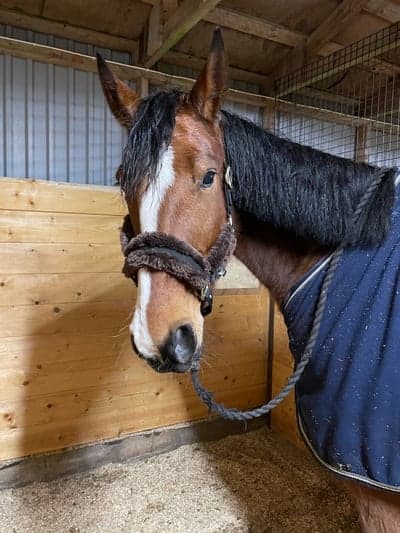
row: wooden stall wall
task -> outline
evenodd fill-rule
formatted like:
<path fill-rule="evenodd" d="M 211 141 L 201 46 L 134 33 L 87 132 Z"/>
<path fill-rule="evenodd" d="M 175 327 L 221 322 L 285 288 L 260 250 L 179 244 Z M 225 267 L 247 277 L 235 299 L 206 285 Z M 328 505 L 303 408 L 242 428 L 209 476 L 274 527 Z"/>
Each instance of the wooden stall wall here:
<path fill-rule="evenodd" d="M 293 371 L 293 358 L 289 349 L 288 337 L 283 317 L 275 304 L 273 335 L 272 383 L 272 395 L 275 396 L 286 384 L 289 377 Z M 271 414 L 271 428 L 299 447 L 305 446 L 304 445 L 297 426 L 294 393 L 292 392 Z"/>
<path fill-rule="evenodd" d="M 125 209 L 119 192 L 114 189 L 1 178 L 0 186 L 0 460 L 59 449 L 157 427 L 206 417 L 208 413 L 194 394 L 188 375 L 156 374 L 133 354 L 127 329 L 135 301 L 134 285 L 121 274 L 122 261 L 118 232 Z M 206 346 L 203 367 L 203 383 L 216 392 L 217 398 L 238 407 L 254 406 L 265 400 L 267 296 L 250 277 L 242 289 L 235 290 L 235 277 L 243 284 L 243 276 L 234 267 L 233 278 L 226 280 L 216 299 L 214 311 L 206 323 Z"/>

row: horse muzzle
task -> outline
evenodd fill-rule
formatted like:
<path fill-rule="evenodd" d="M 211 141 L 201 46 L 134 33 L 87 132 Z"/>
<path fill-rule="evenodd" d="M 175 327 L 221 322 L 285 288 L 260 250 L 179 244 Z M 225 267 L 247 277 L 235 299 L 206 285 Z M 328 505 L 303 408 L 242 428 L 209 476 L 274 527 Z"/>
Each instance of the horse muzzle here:
<path fill-rule="evenodd" d="M 147 356 L 141 353 L 136 344 L 133 336 L 131 336 L 132 347 L 134 351 L 140 358 L 144 360 L 155 370 L 160 373 L 172 372 L 183 373 L 192 369 L 198 362 L 202 352 L 202 348 L 197 346 L 197 342 L 196 335 L 192 327 L 187 323 L 170 332 L 164 343 L 158 347 L 160 356 Z"/>

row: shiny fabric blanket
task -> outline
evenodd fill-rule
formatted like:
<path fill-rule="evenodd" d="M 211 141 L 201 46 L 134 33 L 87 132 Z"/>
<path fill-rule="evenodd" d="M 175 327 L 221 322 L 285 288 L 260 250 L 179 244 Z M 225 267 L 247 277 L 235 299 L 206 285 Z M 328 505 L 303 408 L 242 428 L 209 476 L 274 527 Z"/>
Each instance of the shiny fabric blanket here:
<path fill-rule="evenodd" d="M 395 201 L 391 229 L 384 243 L 375 248 L 346 248 L 331 285 L 318 339 L 310 361 L 297 387 L 296 394 L 298 420 L 300 429 L 307 444 L 322 463 L 335 472 L 374 485 L 400 492 L 400 187 L 397 179 Z M 282 308 L 289 334 L 290 348 L 297 361 L 302 355 L 310 330 L 322 280 L 327 268 L 327 260 L 323 260 L 310 271 L 291 292 Z"/>

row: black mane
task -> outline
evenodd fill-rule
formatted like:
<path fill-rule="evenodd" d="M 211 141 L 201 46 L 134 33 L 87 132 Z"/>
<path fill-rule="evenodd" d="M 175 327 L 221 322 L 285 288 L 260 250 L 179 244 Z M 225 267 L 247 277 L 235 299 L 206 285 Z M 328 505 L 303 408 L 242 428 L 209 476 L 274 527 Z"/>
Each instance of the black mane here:
<path fill-rule="evenodd" d="M 233 194 L 235 207 L 240 211 L 250 214 L 262 221 L 323 245 L 334 246 L 341 242 L 346 235 L 350 242 L 360 244 L 375 244 L 383 239 L 389 227 L 394 195 L 394 178 L 396 169 L 389 169 L 369 208 L 365 209 L 358 228 L 348 228 L 353 212 L 366 187 L 378 171 L 377 167 L 344 159 L 280 138 L 248 121 L 223 110 L 221 120 L 225 144 L 226 162 L 231 166 L 234 180 Z M 171 141 L 177 109 L 184 100 L 185 94 L 179 90 L 156 92 L 140 102 L 123 154 L 121 169 L 121 186 L 128 197 L 134 197 L 138 189 L 156 177 L 160 158 Z"/>
<path fill-rule="evenodd" d="M 183 98 L 184 92 L 177 90 L 158 91 L 146 98 L 141 100 L 136 111 L 134 124 L 130 131 L 126 145 L 123 151 L 121 169 L 121 187 L 128 197 L 134 197 L 137 191 L 143 184 L 143 179 L 149 182 L 157 176 L 159 162 L 164 151 L 170 144 L 175 122 L 176 111 Z"/>
<path fill-rule="evenodd" d="M 364 163 L 358 163 L 338 157 L 286 140 L 266 131 L 252 123 L 228 112 L 222 111 L 222 120 L 227 164 L 231 166 L 234 180 L 234 204 L 237 209 L 250 214 L 263 221 L 323 245 L 336 246 L 346 237 L 350 243 L 366 245 L 377 244 L 384 238 L 389 228 L 394 196 L 394 181 L 396 169 L 388 169 L 372 201 L 364 211 L 357 227 L 349 228 L 352 215 L 364 191 L 379 169 Z"/>

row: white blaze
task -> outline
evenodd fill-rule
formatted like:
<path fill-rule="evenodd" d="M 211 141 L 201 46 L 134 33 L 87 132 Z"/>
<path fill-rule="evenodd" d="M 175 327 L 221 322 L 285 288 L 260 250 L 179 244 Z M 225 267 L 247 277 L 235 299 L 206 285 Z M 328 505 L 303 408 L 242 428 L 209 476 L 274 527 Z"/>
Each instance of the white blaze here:
<path fill-rule="evenodd" d="M 150 232 L 157 231 L 158 227 L 158 223 L 159 211 L 167 190 L 173 183 L 175 178 L 173 167 L 174 156 L 172 148 L 170 146 L 165 152 L 160 162 L 158 174 L 154 180 L 150 183 L 142 198 L 139 210 L 140 228 L 142 232 Z M 147 317 L 147 307 L 150 299 L 151 291 L 151 276 L 148 270 L 140 269 L 138 273 L 138 287 L 136 307 L 133 319 L 130 326 L 130 332 L 133 336 L 137 347 L 142 356 L 151 359 L 160 355 L 153 341 L 149 332 Z"/>

